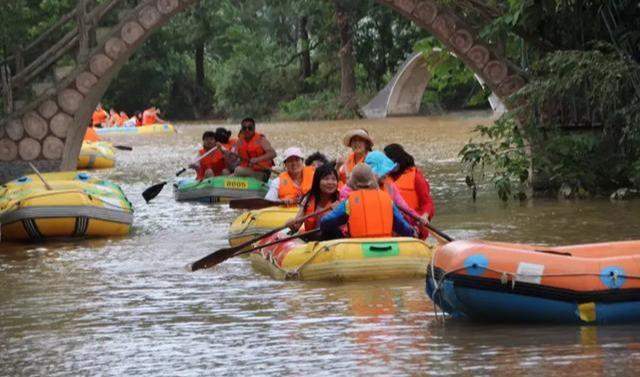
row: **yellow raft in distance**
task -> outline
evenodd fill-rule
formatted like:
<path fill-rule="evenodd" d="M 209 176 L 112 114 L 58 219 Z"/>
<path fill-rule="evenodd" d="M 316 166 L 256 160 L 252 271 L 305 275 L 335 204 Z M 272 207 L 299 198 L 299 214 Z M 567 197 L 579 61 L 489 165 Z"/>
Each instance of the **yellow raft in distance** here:
<path fill-rule="evenodd" d="M 115 166 L 115 149 L 110 142 L 99 141 L 95 142 L 84 140 L 78 159 L 77 169 L 98 169 L 111 168 Z"/>
<path fill-rule="evenodd" d="M 268 274 L 277 279 L 348 281 L 398 279 L 422 277 L 426 275 L 426 268 L 432 257 L 435 247 L 415 238 L 396 237 L 392 238 L 353 238 L 307 243 L 297 239 L 264 248 L 250 254 L 250 261 L 257 270 Z M 259 243 L 267 243 L 287 236 L 282 234 L 277 234 Z"/>
<path fill-rule="evenodd" d="M 133 211 L 132 206 L 119 186 L 111 182 L 95 178 L 84 172 L 43 173 L 44 178 L 53 190 L 48 190 L 36 175 L 23 176 L 0 187 L 0 229 L 2 240 L 25 241 L 38 241 L 60 237 L 92 237 L 125 235 L 130 232 L 133 220 Z"/>
<path fill-rule="evenodd" d="M 228 236 L 230 245 L 234 247 L 252 239 L 262 235 L 274 229 L 282 227 L 290 220 L 294 218 L 298 211 L 298 207 L 286 207 L 274 206 L 256 210 L 249 211 L 242 214 L 235 219 L 230 226 Z"/>

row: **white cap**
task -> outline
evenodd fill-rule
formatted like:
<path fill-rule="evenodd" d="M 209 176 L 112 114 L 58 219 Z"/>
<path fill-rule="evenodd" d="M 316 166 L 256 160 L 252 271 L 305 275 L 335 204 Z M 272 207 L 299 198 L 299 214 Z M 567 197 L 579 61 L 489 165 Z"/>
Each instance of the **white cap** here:
<path fill-rule="evenodd" d="M 291 147 L 287 149 L 286 149 L 284 153 L 283 161 L 286 161 L 288 158 L 296 156 L 294 157 L 304 158 L 304 156 L 300 148 L 295 147 Z"/>

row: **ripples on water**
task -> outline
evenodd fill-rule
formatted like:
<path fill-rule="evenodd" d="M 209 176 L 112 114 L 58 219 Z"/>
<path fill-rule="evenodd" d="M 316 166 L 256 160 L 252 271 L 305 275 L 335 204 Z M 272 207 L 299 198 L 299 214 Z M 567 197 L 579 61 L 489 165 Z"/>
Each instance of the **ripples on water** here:
<path fill-rule="evenodd" d="M 0 375 L 30 375 L 386 375 L 574 375 L 627 375 L 640 360 L 640 335 L 635 327 L 543 327 L 471 324 L 450 321 L 443 325 L 434 315 L 421 280 L 336 284 L 275 281 L 252 270 L 245 259 L 231 259 L 213 270 L 188 274 L 183 265 L 226 245 L 227 226 L 238 213 L 223 206 L 175 203 L 169 183 L 159 197 L 146 206 L 140 195 L 147 186 L 170 178 L 194 156 L 202 132 L 215 126 L 181 126 L 179 135 L 116 139 L 119 144 L 133 145 L 134 152 L 118 152 L 117 169 L 96 173 L 121 184 L 136 209 L 134 230 L 131 237 L 31 245 L 0 244 Z M 339 143 L 346 128 L 368 127 L 380 148 L 393 141 L 405 144 L 429 176 L 437 206 L 436 225 L 456 237 L 559 244 L 637 238 L 637 202 L 618 205 L 603 199 L 575 202 L 544 200 L 503 204 L 492 193 L 482 194 L 474 204 L 466 190 L 456 155 L 476 123 L 489 121 L 481 115 L 473 117 L 408 118 L 378 121 L 259 124 L 279 152 L 295 142 L 310 152 L 320 148 L 334 158 L 346 151 Z"/>

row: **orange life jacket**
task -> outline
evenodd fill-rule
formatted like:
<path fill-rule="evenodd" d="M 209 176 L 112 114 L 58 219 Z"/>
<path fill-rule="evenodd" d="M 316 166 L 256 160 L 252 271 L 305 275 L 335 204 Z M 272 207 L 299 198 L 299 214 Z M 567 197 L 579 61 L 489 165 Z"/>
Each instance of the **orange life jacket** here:
<path fill-rule="evenodd" d="M 114 113 L 110 118 L 110 120 L 112 127 L 119 126 L 117 127 L 121 127 L 123 125 L 123 121 L 119 114 L 118 113 Z"/>
<path fill-rule="evenodd" d="M 393 228 L 393 203 L 389 195 L 385 191 L 377 189 L 355 190 L 348 197 L 348 224 L 350 235 L 355 238 L 374 237 L 388 237 L 392 236 Z"/>
<path fill-rule="evenodd" d="M 250 166 L 249 159 L 259 157 L 267 153 L 261 145 L 260 141 L 264 136 L 258 133 L 254 133 L 254 136 L 250 140 L 246 141 L 243 135 L 238 139 L 237 146 L 237 150 L 238 154 L 241 158 L 240 166 L 245 167 L 251 167 L 255 171 L 261 171 L 266 169 L 270 169 L 273 165 L 273 160 L 269 160 L 261 161 Z"/>
<path fill-rule="evenodd" d="M 406 202 L 409 207 L 416 211 L 418 210 L 419 204 L 419 199 L 416 190 L 415 186 L 416 174 L 416 167 L 412 167 L 405 170 L 403 174 L 398 177 L 395 181 L 396 186 L 399 190 L 401 195 Z"/>
<path fill-rule="evenodd" d="M 298 200 L 308 193 L 312 186 L 315 169 L 313 166 L 305 166 L 302 171 L 302 180 L 300 186 L 297 185 L 286 171 L 279 175 L 279 192 L 278 190 L 279 199 L 284 200 Z"/>
<path fill-rule="evenodd" d="M 142 125 L 147 125 L 156 124 L 157 122 L 157 116 L 155 112 L 155 111 L 148 109 L 143 112 L 143 116 Z"/>
<path fill-rule="evenodd" d="M 87 141 L 96 142 L 101 140 L 99 136 L 97 134 L 93 127 L 88 127 L 87 129 L 84 137 L 83 140 Z"/>
<path fill-rule="evenodd" d="M 339 176 L 339 182 L 346 183 L 349 176 L 354 167 L 359 163 L 363 163 L 366 155 L 361 159 L 356 160 L 355 153 L 351 153 L 348 157 L 344 164 L 340 167 Z"/>
<path fill-rule="evenodd" d="M 305 209 L 304 214 L 305 216 L 313 213 L 320 209 L 326 208 L 332 204 L 331 202 L 325 203 L 321 203 L 320 208 L 317 208 L 314 196 L 309 196 L 309 201 Z M 304 221 L 304 230 L 309 231 L 317 228 L 322 217 L 328 213 L 327 211 L 323 214 L 318 216 L 314 216 L 309 218 Z"/>
<path fill-rule="evenodd" d="M 106 122 L 108 115 L 102 108 L 101 110 L 97 110 L 93 112 L 92 117 L 92 124 L 93 126 L 100 125 Z"/>
<path fill-rule="evenodd" d="M 215 151 L 205 157 L 199 161 L 199 168 L 197 171 L 197 175 L 196 179 L 201 180 L 204 178 L 206 170 L 211 169 L 215 177 L 221 175 L 225 167 L 224 158 L 218 155 L 219 151 Z M 201 156 L 208 152 L 204 148 L 199 151 L 199 155 Z"/>

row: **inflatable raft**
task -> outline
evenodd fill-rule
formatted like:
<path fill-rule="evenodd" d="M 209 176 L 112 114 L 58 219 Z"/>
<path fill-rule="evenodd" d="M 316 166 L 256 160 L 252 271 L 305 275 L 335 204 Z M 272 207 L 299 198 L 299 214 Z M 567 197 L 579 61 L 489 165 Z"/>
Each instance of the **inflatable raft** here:
<path fill-rule="evenodd" d="M 132 135 L 149 134 L 172 133 L 176 132 L 175 128 L 172 124 L 168 124 L 155 124 L 137 127 L 119 127 L 97 128 L 95 130 L 97 134 L 102 136 L 121 135 Z"/>
<path fill-rule="evenodd" d="M 528 245 L 494 243 L 479 241 L 456 241 L 439 248 L 428 271 L 426 292 L 437 306 L 456 318 L 491 321 L 591 324 L 623 323 L 640 321 L 640 241 L 634 241 L 555 247 L 536 247 Z"/>
<path fill-rule="evenodd" d="M 228 238 L 229 238 L 229 244 L 234 247 L 251 239 L 264 234 L 272 230 L 283 226 L 297 215 L 298 207 L 269 207 L 264 209 L 248 211 L 237 217 L 230 226 Z"/>
<path fill-rule="evenodd" d="M 196 201 L 210 203 L 226 202 L 232 199 L 257 198 L 263 198 L 268 189 L 267 184 L 259 180 L 253 178 L 229 176 L 218 176 L 199 181 L 193 178 L 180 180 L 174 184 L 174 196 L 177 201 Z"/>
<path fill-rule="evenodd" d="M 115 150 L 112 144 L 108 142 L 100 141 L 94 142 L 85 140 L 82 145 L 78 160 L 77 169 L 96 169 L 111 168 L 115 166 Z"/>
<path fill-rule="evenodd" d="M 44 178 L 52 190 L 47 189 L 36 175 L 23 176 L 0 187 L 0 228 L 2 240 L 36 241 L 59 237 L 110 236 L 124 235 L 129 233 L 133 219 L 133 209 L 120 187 L 108 181 L 97 179 L 83 172 L 43 173 Z"/>
<path fill-rule="evenodd" d="M 422 240 L 411 238 L 356 238 L 307 243 L 297 239 L 266 247 L 250 254 L 252 265 L 258 270 L 278 279 L 347 281 L 393 279 L 423 277 L 426 272 L 426 267 L 433 253 L 433 249 Z M 286 234 L 279 233 L 259 243 L 265 243 L 273 241 L 279 237 L 284 238 Z"/>

